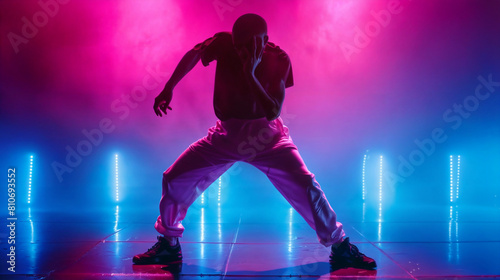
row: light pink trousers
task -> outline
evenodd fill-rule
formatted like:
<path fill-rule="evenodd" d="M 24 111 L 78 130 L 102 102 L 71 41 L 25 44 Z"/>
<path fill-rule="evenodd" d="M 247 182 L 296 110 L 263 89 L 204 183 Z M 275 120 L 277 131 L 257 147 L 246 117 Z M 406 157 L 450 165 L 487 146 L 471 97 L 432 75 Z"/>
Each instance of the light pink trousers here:
<path fill-rule="evenodd" d="M 217 125 L 209 129 L 207 136 L 190 145 L 173 164 L 163 173 L 162 196 L 160 203 L 160 213 L 155 224 L 156 231 L 165 236 L 181 237 L 185 227 L 180 223 L 185 217 L 189 206 L 195 201 L 198 196 L 237 161 L 247 162 L 265 173 L 274 186 L 316 232 L 320 243 L 327 246 L 340 242 L 345 235 L 341 223 L 337 222 L 335 214 L 314 176 L 307 168 L 281 119 L 270 121 L 263 118 L 252 120 L 245 120 L 233 119 L 226 121 L 217 121 Z"/>

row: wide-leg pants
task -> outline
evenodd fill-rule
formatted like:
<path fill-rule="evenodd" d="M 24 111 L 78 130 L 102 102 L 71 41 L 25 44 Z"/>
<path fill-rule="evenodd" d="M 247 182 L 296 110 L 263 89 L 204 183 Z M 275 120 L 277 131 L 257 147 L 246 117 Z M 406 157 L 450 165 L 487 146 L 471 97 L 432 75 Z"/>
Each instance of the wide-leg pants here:
<path fill-rule="evenodd" d="M 307 168 L 289 134 L 288 129 L 279 117 L 272 121 L 262 118 L 251 120 L 232 119 L 225 121 L 217 121 L 216 125 L 208 130 L 208 135 L 190 145 L 170 167 L 163 173 L 162 194 L 159 207 L 160 213 L 155 224 L 156 231 L 165 236 L 181 237 L 185 227 L 180 223 L 185 218 L 188 208 L 208 187 L 237 161 L 242 161 L 251 164 L 266 174 L 270 181 L 292 206 L 316 232 L 320 243 L 326 246 L 340 242 L 345 235 L 341 223 L 337 221 L 336 214 L 331 207 L 314 176 Z"/>

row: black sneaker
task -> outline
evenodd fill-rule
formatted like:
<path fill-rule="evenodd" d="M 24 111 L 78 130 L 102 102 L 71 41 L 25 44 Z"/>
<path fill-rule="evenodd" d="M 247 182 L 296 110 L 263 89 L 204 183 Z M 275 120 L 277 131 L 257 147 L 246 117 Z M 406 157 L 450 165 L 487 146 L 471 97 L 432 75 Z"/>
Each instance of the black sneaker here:
<path fill-rule="evenodd" d="M 361 253 L 357 247 L 349 242 L 349 238 L 347 236 L 343 241 L 337 248 L 332 247 L 330 257 L 330 263 L 333 268 L 352 267 L 356 268 L 369 269 L 373 269 L 377 267 L 375 260 Z"/>
<path fill-rule="evenodd" d="M 182 259 L 182 254 L 180 244 L 178 241 L 176 246 L 171 246 L 168 241 L 163 236 L 157 236 L 158 242 L 144 253 L 143 254 L 139 254 L 133 257 L 133 263 L 141 265 L 146 264 L 170 264 L 176 262 L 180 262 Z"/>

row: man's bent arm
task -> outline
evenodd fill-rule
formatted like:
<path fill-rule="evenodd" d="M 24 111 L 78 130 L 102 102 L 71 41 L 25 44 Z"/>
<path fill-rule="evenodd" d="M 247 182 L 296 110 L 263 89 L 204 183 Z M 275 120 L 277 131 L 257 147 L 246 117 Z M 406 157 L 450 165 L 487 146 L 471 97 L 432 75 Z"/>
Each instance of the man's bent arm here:
<path fill-rule="evenodd" d="M 249 74 L 248 81 L 249 83 L 265 111 L 267 120 L 274 120 L 279 116 L 284 99 L 285 91 L 285 84 L 283 80 L 281 80 L 277 83 L 271 85 L 268 93 L 262 86 L 258 80 L 253 73 Z"/>
<path fill-rule="evenodd" d="M 162 111 L 166 116 L 167 112 L 167 109 L 172 109 L 169 105 L 172 99 L 173 93 L 173 89 L 178 83 L 187 73 L 191 71 L 201 58 L 201 54 L 200 50 L 192 49 L 186 53 L 178 64 L 172 75 L 159 95 L 155 99 L 153 107 L 156 115 L 162 117 Z"/>
<path fill-rule="evenodd" d="M 201 58 L 201 52 L 198 50 L 192 49 L 186 53 L 178 64 L 173 73 L 171 77 L 166 84 L 164 90 L 171 91 L 186 74 L 191 71 Z"/>

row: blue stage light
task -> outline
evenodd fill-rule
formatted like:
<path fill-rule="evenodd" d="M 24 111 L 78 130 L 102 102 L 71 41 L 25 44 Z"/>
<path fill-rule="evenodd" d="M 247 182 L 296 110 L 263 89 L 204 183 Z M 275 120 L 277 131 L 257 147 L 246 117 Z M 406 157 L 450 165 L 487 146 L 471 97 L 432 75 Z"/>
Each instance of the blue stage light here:
<path fill-rule="evenodd" d="M 27 201 L 29 205 L 31 202 L 31 197 L 32 183 L 33 165 L 33 155 L 31 155 L 30 158 L 29 174 L 28 189 L 28 199 Z"/>
<path fill-rule="evenodd" d="M 383 178 L 383 156 L 380 156 L 379 161 L 379 223 L 382 219 L 382 196 Z"/>
<path fill-rule="evenodd" d="M 454 192 L 453 183 L 453 157 L 454 156 L 450 155 L 450 202 L 453 202 L 454 195 L 453 190 Z"/>
<path fill-rule="evenodd" d="M 458 201 L 459 197 L 459 191 L 460 183 L 459 185 L 460 179 L 460 163 L 461 159 L 459 154 L 457 157 L 457 168 L 456 185 L 456 198 Z"/>
<path fill-rule="evenodd" d="M 291 206 L 289 209 L 289 230 L 288 235 L 289 239 L 288 246 L 288 252 L 292 253 L 292 240 L 293 236 L 292 227 L 293 213 L 293 209 Z"/>
<path fill-rule="evenodd" d="M 200 257 L 202 260 L 205 259 L 205 236 L 205 208 L 201 208 L 201 214 L 200 212 L 201 217 L 200 230 Z"/>
<path fill-rule="evenodd" d="M 459 197 L 460 177 L 460 171 L 461 159 L 460 155 L 456 155 L 456 161 L 454 160 L 454 156 L 450 154 L 450 202 L 455 202 L 457 201 Z"/>
<path fill-rule="evenodd" d="M 115 199 L 117 203 L 119 200 L 119 188 L 118 171 L 118 154 L 115 154 Z"/>
<path fill-rule="evenodd" d="M 365 182 L 366 176 L 366 163 L 367 155 L 365 154 L 363 158 L 362 171 L 362 196 L 363 202 L 365 199 L 366 187 Z"/>
<path fill-rule="evenodd" d="M 217 216 L 218 234 L 218 238 L 219 242 L 222 242 L 222 237 L 221 218 L 221 195 L 222 177 L 221 175 L 218 179 L 218 195 L 217 212 Z M 219 247 L 221 244 L 222 243 L 219 243 Z"/>
<path fill-rule="evenodd" d="M 221 198 L 221 194 L 222 178 L 221 180 L 222 176 L 221 175 L 218 179 L 218 205 L 220 206 Z"/>

